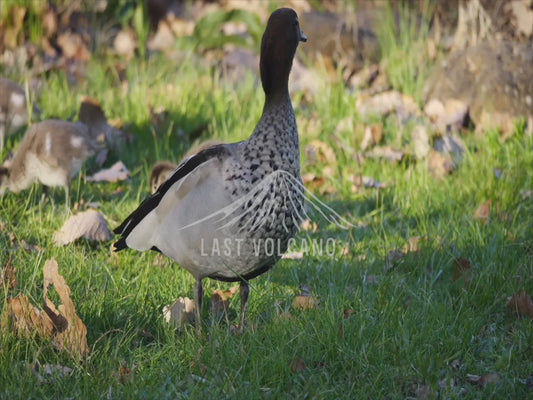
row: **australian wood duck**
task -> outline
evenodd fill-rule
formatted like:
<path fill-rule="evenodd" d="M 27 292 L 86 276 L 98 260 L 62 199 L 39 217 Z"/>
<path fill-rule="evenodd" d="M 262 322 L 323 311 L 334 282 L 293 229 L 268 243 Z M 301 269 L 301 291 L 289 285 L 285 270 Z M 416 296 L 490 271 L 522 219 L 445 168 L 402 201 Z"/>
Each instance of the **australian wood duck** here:
<path fill-rule="evenodd" d="M 46 186 L 62 186 L 65 190 L 66 207 L 69 207 L 70 191 L 70 180 L 77 174 L 88 157 L 94 154 L 95 149 L 88 135 L 88 129 L 84 124 L 74 123 L 58 120 L 48 120 L 34 124 L 29 128 L 17 149 L 9 167 L 0 167 L 0 194 L 6 189 L 16 192 L 26 189 L 36 182 L 40 183 Z"/>
<path fill-rule="evenodd" d="M 171 258 L 193 275 L 196 281 L 194 295 L 196 306 L 196 327 L 201 329 L 202 281 L 206 277 L 222 281 L 240 281 L 241 311 L 240 326 L 244 327 L 249 291 L 248 281 L 272 268 L 286 250 L 290 239 L 296 234 L 304 201 L 300 171 L 299 140 L 295 116 L 288 90 L 288 80 L 298 43 L 307 39 L 299 26 L 298 16 L 293 9 L 282 8 L 273 12 L 268 21 L 261 45 L 260 69 L 262 85 L 266 96 L 263 113 L 249 140 L 231 144 L 223 144 L 210 147 L 184 160 L 157 192 L 143 202 L 114 232 L 122 236 L 115 244 L 116 252 L 128 247 L 141 251 L 155 250 Z"/>
<path fill-rule="evenodd" d="M 177 167 L 177 164 L 169 161 L 160 161 L 155 163 L 152 169 L 149 182 L 150 187 L 150 191 L 153 195 L 161 185 L 164 182 L 168 179 Z"/>
<path fill-rule="evenodd" d="M 6 137 L 27 123 L 28 119 L 27 101 L 25 91 L 20 85 L 13 81 L 5 78 L 0 78 L 0 152 L 2 151 Z M 38 107 L 34 106 L 34 111 L 39 111 Z"/>
<path fill-rule="evenodd" d="M 155 193 L 161 184 L 168 179 L 177 167 L 178 165 L 170 161 L 160 161 L 155 163 L 152 169 L 149 182 L 150 186 L 150 190 L 152 194 Z M 218 140 L 207 140 L 197 145 L 192 147 L 185 155 L 185 159 L 200 152 L 201 151 L 213 146 L 222 144 L 224 143 Z"/>

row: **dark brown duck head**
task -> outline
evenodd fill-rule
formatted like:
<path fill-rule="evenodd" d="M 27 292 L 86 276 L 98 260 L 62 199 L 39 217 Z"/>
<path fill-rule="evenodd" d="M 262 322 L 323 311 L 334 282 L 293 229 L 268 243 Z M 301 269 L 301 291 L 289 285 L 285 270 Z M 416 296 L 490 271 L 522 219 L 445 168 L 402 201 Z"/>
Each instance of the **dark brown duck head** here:
<path fill-rule="evenodd" d="M 296 50 L 300 41 L 305 42 L 307 38 L 300 28 L 298 16 L 295 11 L 289 8 L 282 8 L 273 12 L 268 21 L 266 29 L 263 36 L 261 45 L 260 68 L 262 84 L 267 98 L 267 102 L 281 98 L 288 97 L 288 81 L 289 75 Z"/>

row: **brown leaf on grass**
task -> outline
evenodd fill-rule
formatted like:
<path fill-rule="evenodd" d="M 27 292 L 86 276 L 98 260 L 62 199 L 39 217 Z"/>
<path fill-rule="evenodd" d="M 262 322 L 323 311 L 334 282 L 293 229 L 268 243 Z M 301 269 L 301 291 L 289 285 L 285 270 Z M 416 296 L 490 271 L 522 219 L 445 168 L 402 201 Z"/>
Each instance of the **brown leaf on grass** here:
<path fill-rule="evenodd" d="M 428 238 L 425 236 L 415 236 L 409 238 L 409 242 L 408 246 L 404 246 L 404 253 L 411 252 L 411 253 L 420 251 L 422 243 L 423 243 L 427 242 Z"/>
<path fill-rule="evenodd" d="M 491 198 L 478 206 L 474 213 L 473 218 L 478 220 L 483 224 L 485 225 L 488 221 L 489 219 L 492 202 Z"/>
<path fill-rule="evenodd" d="M 42 25 L 46 32 L 45 34 L 46 38 L 51 38 L 57 33 L 59 24 L 58 15 L 56 11 L 53 7 L 49 7 L 42 16 Z"/>
<path fill-rule="evenodd" d="M 469 284 L 472 278 L 471 274 L 471 262 L 464 258 L 460 257 L 456 259 L 455 258 L 452 280 L 454 282 L 462 278 L 464 279 L 465 283 Z"/>
<path fill-rule="evenodd" d="M 433 177 L 438 179 L 442 179 L 452 173 L 454 169 L 454 165 L 453 161 L 450 156 L 445 155 L 435 150 L 430 150 L 428 157 L 428 168 L 430 173 Z"/>
<path fill-rule="evenodd" d="M 137 42 L 135 32 L 131 29 L 127 28 L 121 30 L 116 36 L 113 42 L 113 47 L 116 54 L 123 56 L 129 61 L 135 55 L 135 51 L 137 47 Z"/>
<path fill-rule="evenodd" d="M 40 337 L 47 339 L 52 336 L 54 329 L 54 325 L 51 319 L 46 313 L 32 305 L 28 297 L 24 294 L 20 294 L 14 298 L 8 298 L 6 307 L 1 325 L 3 329 L 8 329 L 19 336 L 30 336 L 34 334 Z"/>
<path fill-rule="evenodd" d="M 331 183 L 331 179 L 327 180 L 322 176 L 318 176 L 313 173 L 306 173 L 302 175 L 302 181 L 310 190 L 317 191 L 321 194 L 325 195 L 335 193 L 335 189 Z M 333 174 L 330 167 L 325 167 L 323 170 L 323 174 L 327 176 L 329 172 L 329 174 Z"/>
<path fill-rule="evenodd" d="M 515 123 L 520 119 L 515 116 L 507 112 L 496 112 L 483 109 L 481 115 L 476 123 L 476 128 L 475 130 L 476 134 L 483 134 L 487 131 L 494 129 L 497 129 L 500 133 L 500 141 L 504 141 L 510 138 L 515 133 Z"/>
<path fill-rule="evenodd" d="M 178 18 L 171 13 L 169 13 L 164 20 L 159 21 L 156 32 L 149 40 L 147 45 L 149 50 L 164 50 L 173 46 L 177 37 L 192 35 L 194 30 L 195 25 L 194 21 Z"/>
<path fill-rule="evenodd" d="M 77 314 L 74 304 L 71 298 L 71 289 L 67 284 L 65 278 L 59 274 L 57 261 L 53 259 L 45 261 L 44 270 L 44 293 L 45 305 L 44 310 L 53 322 L 55 327 L 55 333 L 52 339 L 55 347 L 61 350 L 66 350 L 73 355 L 82 356 L 87 355 L 90 351 L 87 341 L 87 328 Z M 54 304 L 48 297 L 48 293 L 51 286 L 54 287 L 61 300 L 62 304 L 57 307 Z"/>
<path fill-rule="evenodd" d="M 419 124 L 414 127 L 411 133 L 411 138 L 413 146 L 414 156 L 419 160 L 423 159 L 428 156 L 431 148 L 430 143 L 430 139 L 427 130 L 426 126 Z"/>
<path fill-rule="evenodd" d="M 492 384 L 498 383 L 501 379 L 501 378 L 500 374 L 496 373 L 491 373 L 480 376 L 478 375 L 468 374 L 467 373 L 466 379 L 469 383 L 473 384 L 482 388 L 486 387 L 487 385 Z"/>
<path fill-rule="evenodd" d="M 23 27 L 24 21 L 27 11 L 26 7 L 18 6 L 10 6 L 8 19 L 10 23 L 8 25 L 5 29 L 3 33 L 3 43 L 6 47 L 14 49 L 20 44 L 21 44 L 24 38 L 24 34 Z"/>
<path fill-rule="evenodd" d="M 123 385 L 131 381 L 133 377 L 133 370 L 128 367 L 125 365 L 121 364 L 118 371 L 118 381 Z"/>
<path fill-rule="evenodd" d="M 235 294 L 239 291 L 239 285 L 235 285 L 228 290 L 224 291 L 217 289 L 213 292 L 211 303 L 211 314 L 215 316 L 219 316 L 223 315 L 227 313 L 229 309 L 229 299 L 233 298 Z"/>
<path fill-rule="evenodd" d="M 299 373 L 304 371 L 308 369 L 304 359 L 300 357 L 295 357 L 291 360 L 290 365 L 290 369 L 292 373 Z"/>
<path fill-rule="evenodd" d="M 505 7 L 506 9 L 511 11 L 514 18 L 514 24 L 518 33 L 526 37 L 530 37 L 533 33 L 533 10 L 531 7 L 531 3 L 527 0 L 516 0 L 508 3 Z"/>
<path fill-rule="evenodd" d="M 530 295 L 523 291 L 521 291 L 516 293 L 509 299 L 507 303 L 507 307 L 511 309 L 519 317 L 523 316 L 527 316 L 533 319 L 533 303 Z"/>
<path fill-rule="evenodd" d="M 323 163 L 335 169 L 337 165 L 337 158 L 333 149 L 327 144 L 319 140 L 314 140 L 306 147 L 305 152 L 307 158 L 307 162 L 312 165 L 319 163 Z"/>
<path fill-rule="evenodd" d="M 360 150 L 364 151 L 368 148 L 378 144 L 383 140 L 383 126 L 380 122 L 380 124 L 374 124 L 365 126 L 363 138 L 360 145 Z"/>
<path fill-rule="evenodd" d="M 315 222 L 310 220 L 310 219 L 306 219 L 301 223 L 300 228 L 301 230 L 305 231 L 309 231 L 314 233 L 317 232 L 318 228 L 318 224 Z"/>
<path fill-rule="evenodd" d="M 287 252 L 283 254 L 282 259 L 296 260 L 303 259 L 304 255 L 305 254 L 301 251 L 290 251 L 292 252 Z"/>
<path fill-rule="evenodd" d="M 399 92 L 394 90 L 390 90 L 371 96 L 357 96 L 356 107 L 357 111 L 364 117 L 376 114 L 381 115 L 386 115 L 402 107 L 403 103 L 402 98 L 402 94 Z"/>
<path fill-rule="evenodd" d="M 460 100 L 456 99 L 447 99 L 444 103 L 437 99 L 431 99 L 425 104 L 424 111 L 434 124 L 435 128 L 441 133 L 445 133 L 450 129 L 459 129 L 464 126 L 468 118 L 469 109 L 467 104 Z"/>
<path fill-rule="evenodd" d="M 57 44 L 61 49 L 65 57 L 69 59 L 73 59 L 77 61 L 90 61 L 91 55 L 87 45 L 81 35 L 76 33 L 70 32 L 63 32 L 58 35 L 57 40 Z"/>
<path fill-rule="evenodd" d="M 294 308 L 304 309 L 302 310 L 313 309 L 317 307 L 318 301 L 315 296 L 307 295 L 298 295 L 294 297 L 293 304 L 292 304 Z"/>
<path fill-rule="evenodd" d="M 195 317 L 195 302 L 187 297 L 179 297 L 173 304 L 165 306 L 163 309 L 163 314 L 165 319 L 168 323 L 173 325 L 181 331 L 186 324 L 193 324 Z"/>
<path fill-rule="evenodd" d="M 93 175 L 89 177 L 87 177 L 87 181 L 94 182 L 110 182 L 114 183 L 116 182 L 125 180 L 129 178 L 130 174 L 128 170 L 122 161 L 118 161 L 109 168 L 100 170 Z"/>
<path fill-rule="evenodd" d="M 396 163 L 402 161 L 405 155 L 405 153 L 401 150 L 395 149 L 389 146 L 378 146 L 380 147 L 375 147 L 370 151 L 365 153 L 366 156 L 370 158 L 385 159 L 389 160 L 392 163 Z"/>
<path fill-rule="evenodd" d="M 87 211 L 79 213 L 70 217 L 59 231 L 54 232 L 53 240 L 55 244 L 59 246 L 69 244 L 82 237 L 88 240 L 95 241 L 106 241 L 111 238 L 111 234 L 108 228 L 107 222 L 102 214 L 94 210 L 87 210 Z"/>
<path fill-rule="evenodd" d="M 12 263 L 11 256 L 10 256 L 6 264 L 3 268 L 0 275 L 0 287 L 8 291 L 13 288 L 17 285 L 16 270 Z"/>

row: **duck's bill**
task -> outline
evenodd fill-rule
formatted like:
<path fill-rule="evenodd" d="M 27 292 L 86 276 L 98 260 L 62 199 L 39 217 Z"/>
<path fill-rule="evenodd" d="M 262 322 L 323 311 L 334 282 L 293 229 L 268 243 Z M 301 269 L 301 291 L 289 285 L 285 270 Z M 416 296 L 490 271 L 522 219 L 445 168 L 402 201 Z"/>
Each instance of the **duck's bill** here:
<path fill-rule="evenodd" d="M 304 33 L 304 32 L 300 30 L 300 41 L 305 42 L 307 41 L 307 37 Z"/>

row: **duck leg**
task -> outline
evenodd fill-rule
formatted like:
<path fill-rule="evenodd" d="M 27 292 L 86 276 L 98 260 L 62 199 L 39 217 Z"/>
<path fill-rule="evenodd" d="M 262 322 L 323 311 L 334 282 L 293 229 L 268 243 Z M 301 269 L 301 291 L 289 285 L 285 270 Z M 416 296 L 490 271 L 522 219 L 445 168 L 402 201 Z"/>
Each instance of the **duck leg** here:
<path fill-rule="evenodd" d="M 245 320 L 246 318 L 247 307 L 249 295 L 249 286 L 247 281 L 244 280 L 240 282 L 241 309 L 240 330 L 244 331 Z"/>
<path fill-rule="evenodd" d="M 198 335 L 200 335 L 202 328 L 201 312 L 202 308 L 203 293 L 202 278 L 196 278 L 194 290 L 194 297 L 196 310 L 195 311 L 195 324 L 196 330 Z"/>

